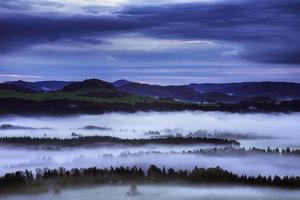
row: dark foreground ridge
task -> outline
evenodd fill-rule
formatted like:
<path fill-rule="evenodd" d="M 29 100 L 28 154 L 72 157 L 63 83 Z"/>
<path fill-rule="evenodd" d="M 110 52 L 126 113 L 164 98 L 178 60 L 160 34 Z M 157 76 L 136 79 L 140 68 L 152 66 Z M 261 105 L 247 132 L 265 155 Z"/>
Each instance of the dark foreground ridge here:
<path fill-rule="evenodd" d="M 0 115 L 11 114 L 22 114 L 26 115 L 41 114 L 64 115 L 75 114 L 99 114 L 113 112 L 121 112 L 132 113 L 142 111 L 146 112 L 153 111 L 162 112 L 185 111 L 220 111 L 237 113 L 235 112 L 289 112 L 300 112 L 300 100 L 283 101 L 278 103 L 255 102 L 249 101 L 244 101 L 236 104 L 216 103 L 202 103 L 198 104 L 194 103 L 174 101 L 169 99 L 148 100 L 151 97 L 137 97 L 140 98 L 145 98 L 138 101 L 132 100 L 127 101 L 116 99 L 109 101 L 108 99 L 104 100 L 101 99 L 97 101 L 66 99 L 53 99 L 36 101 L 36 100 L 17 98 L 0 98 Z M 127 97 L 127 99 L 132 98 L 133 97 Z"/>
<path fill-rule="evenodd" d="M 195 167 L 192 171 L 184 170 L 175 170 L 171 168 L 167 169 L 161 169 L 152 164 L 147 171 L 137 167 L 127 168 L 123 167 L 99 169 L 95 167 L 82 169 L 77 168 L 69 170 L 62 168 L 50 170 L 51 169 L 37 169 L 35 177 L 31 171 L 20 171 L 13 173 L 8 173 L 1 177 L 0 178 L 0 194 L 7 193 L 41 192 L 47 192 L 49 189 L 56 188 L 56 190 L 66 187 L 75 186 L 81 187 L 82 186 L 112 184 L 110 185 L 131 184 L 190 184 L 194 185 L 207 184 L 238 185 L 265 186 L 288 188 L 300 188 L 300 177 L 284 177 L 282 178 L 278 176 L 271 177 L 259 176 L 248 176 L 244 175 L 240 176 L 220 168 L 221 167 L 203 169 Z"/>
<path fill-rule="evenodd" d="M 24 137 L 0 137 L 0 144 L 15 145 L 41 145 L 62 146 L 73 147 L 89 145 L 99 145 L 108 143 L 109 144 L 114 144 L 135 145 L 160 144 L 184 145 L 185 144 L 204 144 L 227 145 L 240 145 L 239 141 L 233 140 L 216 138 L 196 137 L 190 137 L 186 138 L 182 137 L 166 138 L 140 139 L 123 139 L 115 137 L 107 136 L 83 136 L 85 137 L 80 137 L 64 139 L 58 138 L 46 138 Z"/>

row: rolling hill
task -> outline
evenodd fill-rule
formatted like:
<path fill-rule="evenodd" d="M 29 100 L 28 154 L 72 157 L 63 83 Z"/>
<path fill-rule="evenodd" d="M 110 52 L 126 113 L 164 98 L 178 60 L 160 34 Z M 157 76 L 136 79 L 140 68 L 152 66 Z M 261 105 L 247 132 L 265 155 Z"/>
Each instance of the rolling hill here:
<path fill-rule="evenodd" d="M 299 98 L 300 96 L 300 83 L 280 82 L 243 82 L 245 83 L 211 84 L 190 84 L 187 86 L 202 94 L 210 92 L 216 92 L 220 93 L 233 95 L 238 96 L 245 98 L 253 97 L 258 96 L 263 96 L 280 99 Z"/>
<path fill-rule="evenodd" d="M 71 83 L 57 91 L 47 92 L 37 92 L 24 87 L 13 84 L 0 84 L 0 114 L 67 114 L 84 113 L 93 114 L 116 111 L 121 112 L 152 111 L 172 111 L 193 110 L 216 111 L 243 112 L 279 112 L 300 111 L 300 100 L 278 102 L 269 97 L 265 97 L 247 98 L 235 103 L 226 103 L 235 101 L 237 97 L 216 92 L 210 92 L 202 94 L 187 86 L 163 86 L 134 83 L 127 83 L 123 82 L 122 86 L 116 87 L 110 83 L 96 79 L 87 80 Z M 200 99 L 222 99 L 222 101 L 215 103 L 193 103 L 188 100 L 197 100 Z M 185 99 L 187 101 L 175 100 L 177 98 Z M 136 95 L 138 93 L 143 95 Z"/>
<path fill-rule="evenodd" d="M 143 96 L 148 96 L 164 98 L 169 98 L 187 101 L 200 101 L 202 100 L 201 95 L 193 89 L 185 86 L 167 86 L 153 85 L 137 83 L 136 83 L 131 82 L 124 85 L 119 86 L 118 89 L 122 91 L 126 92 Z"/>
<path fill-rule="evenodd" d="M 29 88 L 17 85 L 6 83 L 0 83 L 0 90 L 5 91 L 3 90 L 12 91 L 18 92 L 31 93 L 35 93 L 36 91 Z"/>
<path fill-rule="evenodd" d="M 300 98 L 300 84 L 296 83 L 276 82 L 259 82 L 212 84 L 194 84 L 174 86 L 167 86 L 144 84 L 125 80 L 121 80 L 111 83 L 96 79 L 88 79 L 88 80 L 73 82 L 56 81 L 30 82 L 19 81 L 0 84 L 0 99 L 13 98 L 27 100 L 31 100 L 36 102 L 53 101 L 80 101 L 106 104 L 119 103 L 134 105 L 138 103 L 148 104 L 157 103 L 178 104 L 199 103 L 208 102 L 216 104 L 236 104 L 240 102 L 247 105 L 251 104 L 258 99 L 265 97 L 277 101 L 296 100 Z M 48 86 L 47 90 L 44 90 L 43 86 Z"/>
<path fill-rule="evenodd" d="M 233 83 L 210 84 L 210 83 L 199 84 L 193 83 L 188 85 L 174 86 L 163 86 L 157 85 L 143 84 L 124 80 L 120 80 L 113 83 L 118 89 L 122 91 L 144 96 L 148 96 L 168 98 L 176 99 L 186 101 L 194 102 L 205 101 L 209 101 L 227 103 L 236 103 L 247 99 L 252 97 L 256 97 L 263 96 L 280 100 L 296 99 L 300 98 L 300 84 L 296 83 L 280 82 L 255 82 Z"/>
<path fill-rule="evenodd" d="M 55 91 L 61 89 L 67 85 L 68 85 L 74 82 L 66 81 L 47 81 L 29 82 L 18 80 L 20 81 L 16 81 L 6 82 L 7 84 L 14 85 L 29 89 L 33 91 L 40 92 L 48 92 Z"/>

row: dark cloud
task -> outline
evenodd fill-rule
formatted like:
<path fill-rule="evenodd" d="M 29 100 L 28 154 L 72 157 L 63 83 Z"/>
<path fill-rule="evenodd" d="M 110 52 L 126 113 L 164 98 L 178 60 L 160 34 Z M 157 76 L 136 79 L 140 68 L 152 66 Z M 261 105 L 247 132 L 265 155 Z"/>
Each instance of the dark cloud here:
<path fill-rule="evenodd" d="M 276 47 L 272 48 L 272 44 L 270 44 L 266 43 L 262 48 L 259 48 L 260 45 L 249 47 L 242 53 L 241 53 L 240 57 L 245 59 L 262 63 L 283 64 L 294 64 L 299 67 L 300 61 L 300 52 L 299 43 L 295 45 L 291 44 L 292 43 L 285 44 L 286 46 L 279 48 Z"/>
<path fill-rule="evenodd" d="M 177 38 L 205 39 L 229 41 L 237 43 L 244 47 L 243 58 L 249 59 L 261 62 L 299 63 L 300 52 L 299 49 L 300 43 L 299 39 L 300 31 L 300 1 L 290 1 L 271 0 L 269 1 L 237 1 L 218 3 L 202 4 L 184 4 L 168 6 L 162 6 L 138 8 L 128 8 L 122 12 L 123 14 L 140 18 L 144 21 L 159 21 L 163 23 L 163 26 L 156 27 L 145 33 L 156 36 L 170 38 L 170 37 Z"/>
<path fill-rule="evenodd" d="M 0 7 L 11 11 L 11 15 L 0 15 L 0 52 L 5 52 L 40 43 L 45 43 L 62 40 L 75 40 L 93 44 L 101 44 L 98 39 L 93 39 L 93 37 L 108 37 L 113 34 L 128 33 L 137 33 L 153 37 L 161 38 L 186 39 L 204 39 L 225 41 L 240 45 L 244 49 L 240 56 L 242 58 L 260 62 L 281 63 L 300 63 L 299 59 L 300 33 L 300 0 L 271 0 L 265 1 L 257 0 L 247 1 L 223 1 L 215 3 L 195 3 L 170 5 L 144 6 L 132 6 L 126 7 L 106 17 L 99 15 L 104 7 L 86 7 L 82 9 L 89 12 L 70 16 L 56 15 L 49 13 L 38 14 L 30 12 L 26 12 L 18 15 L 13 15 L 14 10 L 20 9 L 20 4 L 4 1 L 0 3 Z"/>
<path fill-rule="evenodd" d="M 213 3 L 205 4 L 183 4 L 168 6 L 162 6 L 138 8 L 128 8 L 124 10 L 122 14 L 139 18 L 145 21 L 159 21 L 165 25 L 156 27 L 144 33 L 156 36 L 170 38 L 206 39 L 228 41 L 238 43 L 244 47 L 243 58 L 250 59 L 255 61 L 289 63 L 299 63 L 300 51 L 299 52 L 300 40 L 300 30 L 299 26 L 300 22 L 300 1 L 290 1 L 271 0 L 267 1 L 235 1 L 212 4 Z"/>
<path fill-rule="evenodd" d="M 102 17 L 92 16 L 74 16 L 70 17 L 54 16 L 40 16 L 24 14 L 20 14 L 17 16 L 4 16 L 0 17 L 0 50 L 2 53 L 8 51 L 42 43 L 47 43 L 67 39 L 72 40 L 76 40 L 80 42 L 86 41 L 88 43 L 93 43 L 97 42 L 97 39 L 91 39 L 92 36 L 111 35 L 143 28 L 145 27 L 149 27 L 150 25 L 146 23 L 140 23 L 140 21 L 130 18 L 121 18 L 117 16 Z"/>

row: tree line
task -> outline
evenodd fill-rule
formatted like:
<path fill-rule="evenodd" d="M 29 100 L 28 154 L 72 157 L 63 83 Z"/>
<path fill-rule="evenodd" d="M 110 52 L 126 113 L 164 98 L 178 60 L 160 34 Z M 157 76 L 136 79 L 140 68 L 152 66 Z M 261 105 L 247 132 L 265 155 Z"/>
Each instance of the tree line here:
<path fill-rule="evenodd" d="M 206 143 L 204 144 L 227 145 L 241 145 L 238 141 L 230 139 L 213 138 L 205 137 L 192 137 L 184 138 L 186 137 L 163 138 L 139 139 L 123 139 L 115 137 L 107 136 L 83 136 L 85 137 L 80 136 L 75 138 L 68 138 L 64 139 L 60 138 L 49 138 L 27 137 L 0 137 L 0 144 L 24 145 L 47 145 L 70 146 L 94 145 L 101 143 L 109 143 L 118 144 L 135 145 L 158 144 L 170 144 L 174 145 L 195 144 L 199 144 Z"/>
<path fill-rule="evenodd" d="M 96 167 L 80 169 L 76 168 L 69 170 L 64 168 L 54 169 L 36 169 L 35 177 L 31 171 L 20 171 L 6 174 L 0 178 L 0 193 L 13 192 L 23 192 L 29 189 L 32 191 L 46 191 L 49 187 L 53 186 L 61 188 L 69 186 L 97 185 L 108 184 L 161 184 L 166 183 L 199 185 L 204 184 L 217 184 L 240 185 L 263 186 L 267 186 L 289 188 L 300 188 L 300 177 L 290 176 L 283 177 L 275 176 L 248 176 L 244 175 L 240 176 L 231 172 L 225 170 L 219 167 L 213 168 L 200 168 L 196 167 L 192 170 L 179 170 L 160 168 L 152 164 L 145 172 L 142 168 L 134 167 L 114 167 L 101 169 Z"/>
<path fill-rule="evenodd" d="M 189 151 L 184 151 L 181 153 L 189 153 L 209 155 L 227 155 L 225 154 L 231 155 L 235 155 L 233 154 L 240 155 L 249 155 L 253 154 L 270 155 L 295 155 L 299 156 L 300 154 L 300 149 L 296 149 L 290 148 L 289 147 L 281 149 L 277 148 L 271 148 L 269 147 L 265 149 L 266 148 L 261 148 L 253 147 L 248 149 L 242 148 L 226 147 L 222 147 L 224 148 L 214 148 L 204 149 L 200 149 Z"/>
<path fill-rule="evenodd" d="M 229 156 L 235 155 L 239 156 L 248 155 L 277 155 L 300 156 L 300 149 L 292 149 L 288 147 L 284 149 L 281 149 L 277 148 L 273 149 L 269 147 L 266 149 L 253 147 L 248 149 L 242 148 L 235 148 L 231 146 L 227 146 L 229 147 L 213 148 L 208 148 L 191 150 L 185 151 L 186 150 L 180 151 L 175 151 L 163 152 L 155 150 L 147 151 L 143 151 L 135 152 L 125 151 L 120 154 L 121 157 L 138 156 L 142 155 L 157 154 L 192 154 L 201 155 L 218 156 L 231 155 Z"/>
<path fill-rule="evenodd" d="M 65 99 L 52 99 L 40 101 L 25 99 L 24 100 L 20 94 L 20 97 L 12 98 L 0 98 L 0 114 L 51 114 L 55 115 L 76 114 L 100 114 L 108 112 L 127 112 L 129 113 L 141 111 L 156 111 L 160 112 L 165 111 L 180 111 L 193 110 L 212 111 L 243 112 L 295 112 L 300 111 L 300 100 L 283 101 L 275 104 L 251 102 L 241 102 L 236 104 L 222 103 L 204 104 L 186 103 L 167 100 L 161 100 L 150 102 L 146 100 L 139 102 L 116 102 L 100 102 Z"/>

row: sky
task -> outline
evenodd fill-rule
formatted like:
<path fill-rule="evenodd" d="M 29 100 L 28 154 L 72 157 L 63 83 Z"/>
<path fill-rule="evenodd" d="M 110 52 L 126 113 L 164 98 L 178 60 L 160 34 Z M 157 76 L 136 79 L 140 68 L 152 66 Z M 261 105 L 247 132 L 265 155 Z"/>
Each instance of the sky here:
<path fill-rule="evenodd" d="M 108 81 L 124 79 L 155 84 L 174 85 L 193 83 L 211 83 L 257 81 L 283 81 L 300 82 L 300 0 L 164 0 L 33 0 L 0 0 L 0 82 L 22 79 L 28 81 L 51 80 L 80 80 L 88 78 L 97 78 Z"/>

